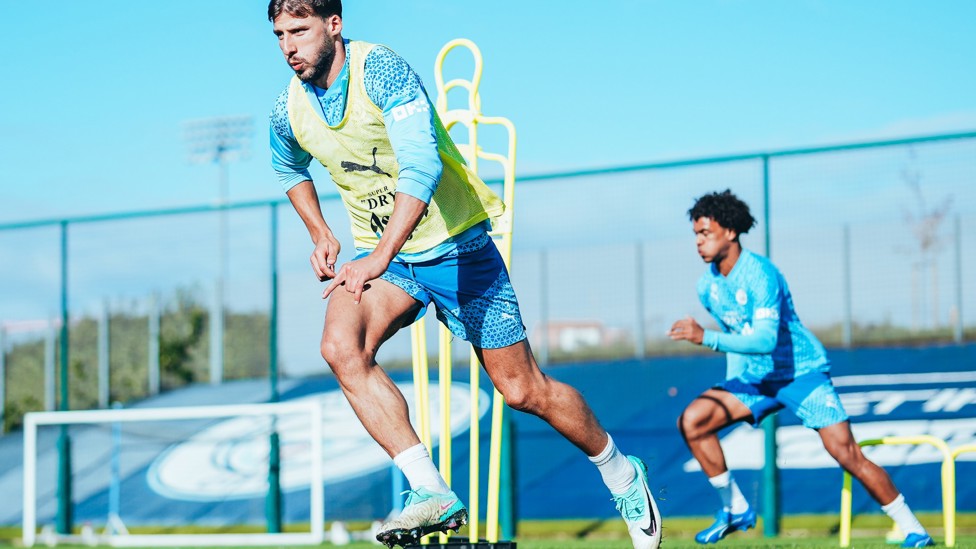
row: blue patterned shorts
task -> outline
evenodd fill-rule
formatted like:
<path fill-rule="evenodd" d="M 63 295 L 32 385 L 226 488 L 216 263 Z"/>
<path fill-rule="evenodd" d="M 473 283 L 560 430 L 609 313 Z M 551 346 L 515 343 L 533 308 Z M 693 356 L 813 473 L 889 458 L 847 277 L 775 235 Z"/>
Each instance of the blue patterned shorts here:
<path fill-rule="evenodd" d="M 456 250 L 436 259 L 417 263 L 392 262 L 381 278 L 401 288 L 421 304 L 414 321 L 422 317 L 430 303 L 434 303 L 437 317 L 457 337 L 467 341 L 476 347 L 490 349 L 506 347 L 527 338 L 516 296 L 500 253 L 488 235 L 483 236 L 458 246 Z"/>
<path fill-rule="evenodd" d="M 753 425 L 758 425 L 767 416 L 785 407 L 794 413 L 807 428 L 818 429 L 848 420 L 847 415 L 828 375 L 820 372 L 813 372 L 788 380 L 772 382 L 749 383 L 737 378 L 727 380 L 714 387 L 731 393 L 751 410 L 753 415 Z"/>

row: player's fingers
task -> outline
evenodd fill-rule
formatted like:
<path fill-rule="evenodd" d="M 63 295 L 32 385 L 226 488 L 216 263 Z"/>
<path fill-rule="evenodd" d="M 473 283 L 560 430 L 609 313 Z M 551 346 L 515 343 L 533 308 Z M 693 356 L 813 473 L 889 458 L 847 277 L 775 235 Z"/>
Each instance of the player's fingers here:
<path fill-rule="evenodd" d="M 323 292 L 322 299 L 328 298 L 330 294 L 334 291 L 336 287 L 340 286 L 344 281 L 344 275 L 341 270 L 332 280 Z"/>
<path fill-rule="evenodd" d="M 313 254 L 310 259 L 310 262 L 314 273 L 319 280 L 323 280 L 325 277 L 325 273 L 320 264 L 317 260 L 316 256 Z"/>
<path fill-rule="evenodd" d="M 333 277 L 334 275 L 334 268 L 337 261 L 337 257 L 338 251 L 336 248 L 330 248 L 328 253 L 325 258 L 325 263 L 328 270 L 333 271 Z"/>

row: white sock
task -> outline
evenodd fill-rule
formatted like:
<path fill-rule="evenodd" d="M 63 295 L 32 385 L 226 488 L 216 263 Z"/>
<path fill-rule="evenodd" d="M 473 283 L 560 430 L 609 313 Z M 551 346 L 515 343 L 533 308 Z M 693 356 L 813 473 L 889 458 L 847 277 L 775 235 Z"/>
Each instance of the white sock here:
<path fill-rule="evenodd" d="M 927 532 L 917 519 L 905 501 L 904 496 L 900 493 L 893 501 L 888 504 L 880 508 L 897 524 L 899 528 L 906 536 L 910 534 L 924 534 Z"/>
<path fill-rule="evenodd" d="M 730 472 L 730 470 L 708 479 L 710 484 L 717 490 L 722 501 L 723 508 L 734 514 L 740 514 L 745 512 L 749 509 L 749 505 L 740 490 Z"/>
<path fill-rule="evenodd" d="M 439 493 L 446 493 L 451 491 L 435 466 L 424 444 L 420 443 L 400 453 L 394 457 L 394 463 L 403 473 L 407 479 L 411 489 L 415 490 L 420 487 Z"/>
<path fill-rule="evenodd" d="M 596 465 L 606 485 L 613 494 L 621 494 L 626 492 L 637 478 L 636 469 L 626 456 L 619 452 L 608 432 L 608 444 L 597 456 L 589 456 L 589 460 Z"/>

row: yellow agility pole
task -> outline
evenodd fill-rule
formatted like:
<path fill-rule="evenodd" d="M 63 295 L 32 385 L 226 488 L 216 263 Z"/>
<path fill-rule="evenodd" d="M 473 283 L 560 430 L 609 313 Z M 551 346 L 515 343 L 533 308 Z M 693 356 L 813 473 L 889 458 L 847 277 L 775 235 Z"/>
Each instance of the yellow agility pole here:
<path fill-rule="evenodd" d="M 953 548 L 955 540 L 955 469 L 953 456 L 944 440 L 930 435 L 918 435 L 916 436 L 893 436 L 876 439 L 870 439 L 859 442 L 861 447 L 881 445 L 916 445 L 927 444 L 935 447 L 944 455 L 941 470 L 943 510 L 943 518 L 945 533 L 945 545 Z M 852 505 L 852 496 L 851 491 L 852 479 L 850 473 L 844 470 L 842 486 L 839 537 L 840 547 L 850 547 L 851 539 Z"/>
<path fill-rule="evenodd" d="M 429 419 L 429 400 L 428 396 L 429 378 L 429 369 L 426 340 L 426 331 L 424 319 L 421 318 L 411 326 L 413 372 L 416 407 L 416 417 L 419 429 L 418 434 L 423 444 L 431 451 L 431 439 Z"/>
<path fill-rule="evenodd" d="M 432 452 L 432 445 L 430 429 L 429 410 L 430 406 L 428 394 L 429 384 L 429 367 L 427 351 L 425 319 L 421 318 L 411 326 L 412 358 L 416 414 L 416 418 L 419 429 L 418 436 L 429 452 Z M 428 544 L 428 536 L 420 540 L 420 544 Z"/>
<path fill-rule="evenodd" d="M 441 423 L 439 437 L 439 469 L 446 483 L 450 486 L 452 477 L 451 473 L 452 461 L 451 402 L 452 372 L 452 334 L 448 328 L 442 324 L 439 331 L 439 353 L 438 357 L 439 375 L 440 415 Z M 438 535 L 439 540 L 442 544 L 448 541 L 448 532 L 443 532 Z"/>
<path fill-rule="evenodd" d="M 506 267 L 510 267 L 511 258 L 514 204 L 515 154 L 516 139 L 514 125 L 506 118 L 484 116 L 481 112 L 481 100 L 479 90 L 483 66 L 480 50 L 471 40 L 457 39 L 449 42 L 440 50 L 435 62 L 435 77 L 437 89 L 436 111 L 448 132 L 456 124 L 461 123 L 468 128 L 468 143 L 456 143 L 472 171 L 478 172 L 479 159 L 499 162 L 504 172 L 502 199 L 506 206 L 505 213 L 492 220 L 491 236 L 498 247 Z M 472 419 L 469 436 L 471 450 L 470 461 L 469 536 L 472 542 L 478 542 L 480 527 L 480 469 L 480 430 L 478 424 L 480 409 L 480 364 L 472 349 L 470 361 L 471 411 Z M 504 399 L 496 389 L 493 394 L 493 407 L 489 463 L 487 511 L 486 518 L 486 540 L 492 543 L 497 542 L 499 534 L 499 510 L 501 453 Z M 459 46 L 471 51 L 474 64 L 471 80 L 455 79 L 445 83 L 443 76 L 444 59 L 449 52 Z M 486 152 L 478 144 L 478 125 L 499 125 L 507 130 L 508 142 L 506 154 Z M 467 89 L 467 107 L 462 109 L 448 109 L 448 92 L 455 88 Z"/>

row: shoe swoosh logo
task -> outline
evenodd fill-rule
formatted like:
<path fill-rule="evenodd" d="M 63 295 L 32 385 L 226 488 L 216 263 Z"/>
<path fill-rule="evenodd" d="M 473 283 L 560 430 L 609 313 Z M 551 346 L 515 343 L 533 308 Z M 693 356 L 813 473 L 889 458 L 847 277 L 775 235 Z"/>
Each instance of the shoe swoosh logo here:
<path fill-rule="evenodd" d="M 443 511 L 448 509 L 453 506 L 453 502 L 449 502 L 445 504 L 440 504 L 440 510 Z"/>
<path fill-rule="evenodd" d="M 647 497 L 648 507 L 647 511 L 649 515 L 649 527 L 640 529 L 648 536 L 654 536 L 657 530 L 654 512 L 653 511 L 653 499 L 648 489 L 646 482 L 641 481 L 642 487 L 645 491 L 645 496 Z"/>

